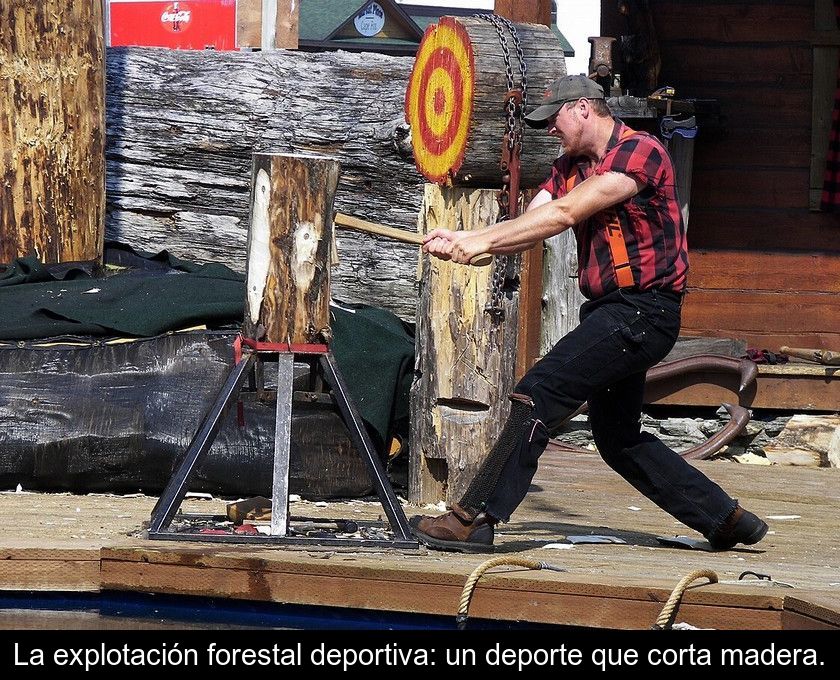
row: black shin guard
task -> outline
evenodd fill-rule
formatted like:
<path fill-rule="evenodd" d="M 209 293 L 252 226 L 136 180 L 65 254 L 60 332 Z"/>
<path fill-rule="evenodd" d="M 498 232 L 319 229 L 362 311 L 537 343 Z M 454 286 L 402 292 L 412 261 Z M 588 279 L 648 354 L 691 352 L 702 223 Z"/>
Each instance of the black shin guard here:
<path fill-rule="evenodd" d="M 519 446 L 522 439 L 526 434 L 534 407 L 529 398 L 516 396 L 511 396 L 511 410 L 502 432 L 493 448 L 487 457 L 459 503 L 464 510 L 475 515 L 483 511 L 485 504 L 495 489 L 502 471 L 513 451 Z"/>

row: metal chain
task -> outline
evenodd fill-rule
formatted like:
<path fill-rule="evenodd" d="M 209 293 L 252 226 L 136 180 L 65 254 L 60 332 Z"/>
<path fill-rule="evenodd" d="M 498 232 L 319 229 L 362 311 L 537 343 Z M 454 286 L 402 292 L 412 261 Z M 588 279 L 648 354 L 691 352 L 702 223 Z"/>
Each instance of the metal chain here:
<path fill-rule="evenodd" d="M 514 24 L 509 20 L 494 14 L 475 14 L 474 17 L 491 23 L 497 32 L 504 59 L 508 91 L 514 90 L 515 86 L 510 51 L 504 28 L 510 34 L 519 64 L 520 84 L 522 95 L 521 105 L 518 106 L 513 97 L 508 98 L 505 107 L 506 118 L 505 123 L 508 151 L 512 153 L 518 144 L 521 150 L 522 136 L 523 113 L 527 104 L 527 68 L 521 43 Z M 517 276 L 519 257 L 497 256 L 494 259 L 490 297 L 484 309 L 493 320 L 500 321 L 505 317 L 503 304 L 505 279 Z M 518 200 L 518 196 L 512 198 L 509 194 L 507 181 L 499 192 L 498 200 L 500 208 L 500 222 L 509 218 L 510 200 Z M 509 274 L 509 268 L 514 270 Z"/>
<path fill-rule="evenodd" d="M 496 15 L 490 15 L 494 16 L 497 21 L 505 26 L 510 34 L 516 51 L 520 72 L 520 76 L 522 95 L 522 104 L 521 111 L 525 110 L 527 106 L 527 65 L 524 57 L 524 53 L 520 39 L 514 23 L 507 19 Z M 508 56 L 508 62 L 506 67 L 512 78 L 512 71 Z M 513 89 L 512 86 L 508 89 Z M 522 114 L 520 113 L 520 119 Z"/>

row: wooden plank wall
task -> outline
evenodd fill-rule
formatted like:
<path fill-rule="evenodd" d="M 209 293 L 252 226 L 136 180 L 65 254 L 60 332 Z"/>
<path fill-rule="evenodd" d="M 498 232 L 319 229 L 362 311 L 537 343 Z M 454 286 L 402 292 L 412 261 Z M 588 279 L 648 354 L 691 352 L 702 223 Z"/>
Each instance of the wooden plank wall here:
<path fill-rule="evenodd" d="M 725 119 L 725 135 L 700 132 L 696 141 L 689 240 L 693 256 L 683 323 L 683 334 L 740 337 L 750 345 L 778 350 L 780 344 L 840 348 L 840 310 L 836 305 L 840 272 L 840 217 L 809 211 L 813 69 L 814 0 L 762 1 L 650 0 L 662 55 L 661 84 L 675 85 L 679 97 L 718 99 Z M 602 2 L 602 34 L 617 36 L 627 32 L 623 18 L 617 14 L 614 1 Z"/>

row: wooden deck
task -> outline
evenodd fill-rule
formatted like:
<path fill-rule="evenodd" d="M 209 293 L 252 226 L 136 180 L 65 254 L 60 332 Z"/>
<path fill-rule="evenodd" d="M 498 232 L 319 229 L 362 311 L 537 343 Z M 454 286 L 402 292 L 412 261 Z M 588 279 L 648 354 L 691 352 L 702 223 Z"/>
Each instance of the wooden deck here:
<path fill-rule="evenodd" d="M 700 462 L 699 466 L 750 509 L 768 518 L 772 531 L 756 548 L 717 553 L 661 547 L 655 537 L 692 533 L 643 498 L 606 467 L 596 455 L 550 452 L 546 453 L 531 494 L 509 524 L 500 527 L 496 554 L 520 554 L 563 567 L 564 573 L 504 567 L 489 572 L 479 582 L 469 614 L 474 617 L 622 629 L 650 628 L 675 584 L 691 571 L 705 567 L 718 573 L 720 584 L 694 586 L 686 592 L 677 620 L 702 628 L 735 629 L 840 628 L 840 470 L 747 466 L 724 462 Z M 454 616 L 467 575 L 490 555 L 467 556 L 430 551 L 418 554 L 387 552 L 300 551 L 224 545 L 145 540 L 137 533 L 151 511 L 155 498 L 88 495 L 0 493 L 0 512 L 6 521 L 0 542 L 0 588 L 7 590 L 86 591 L 108 590 L 152 592 Z M 310 503 L 293 504 L 292 514 L 360 519 L 375 518 L 382 513 L 377 503 L 353 501 L 318 507 Z M 544 548 L 551 543 L 566 545 L 565 536 L 595 533 L 622 537 L 627 544 L 578 544 L 566 549 Z M 189 500 L 187 512 L 223 512 L 220 500 Z M 746 570 L 771 576 L 775 582 L 737 579 Z"/>

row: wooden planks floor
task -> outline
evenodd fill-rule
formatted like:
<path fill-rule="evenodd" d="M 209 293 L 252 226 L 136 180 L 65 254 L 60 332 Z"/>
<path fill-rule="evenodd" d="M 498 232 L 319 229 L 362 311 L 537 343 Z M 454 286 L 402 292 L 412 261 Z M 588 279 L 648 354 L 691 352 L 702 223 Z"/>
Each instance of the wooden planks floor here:
<path fill-rule="evenodd" d="M 470 611 L 471 616 L 609 628 L 648 628 L 655 620 L 674 585 L 685 575 L 699 568 L 715 570 L 721 583 L 708 586 L 703 579 L 686 593 L 677 619 L 699 627 L 738 629 L 840 627 L 840 469 L 744 466 L 729 462 L 699 462 L 698 466 L 750 509 L 768 518 L 772 532 L 755 548 L 716 553 L 661 547 L 656 536 L 696 535 L 651 504 L 604 465 L 596 454 L 546 452 L 531 492 L 510 523 L 499 527 L 496 555 L 524 555 L 560 566 L 563 573 L 502 567 L 486 574 L 478 584 Z M 138 532 L 150 514 L 155 498 L 88 495 L 0 493 L 0 514 L 6 521 L 0 536 L 0 588 L 8 590 L 127 590 L 448 615 L 454 615 L 468 573 L 491 555 L 468 556 L 429 551 L 419 553 L 315 551 L 146 540 Z M 350 501 L 321 507 L 305 502 L 292 504 L 293 515 L 373 519 L 382 513 L 377 503 Z M 627 544 L 577 544 L 570 548 L 565 536 L 593 534 L 620 536 Z M 204 513 L 223 512 L 222 500 L 189 500 L 184 510 Z M 750 577 L 737 581 L 745 571 L 770 576 L 774 583 Z M 552 543 L 568 547 L 547 548 Z"/>

